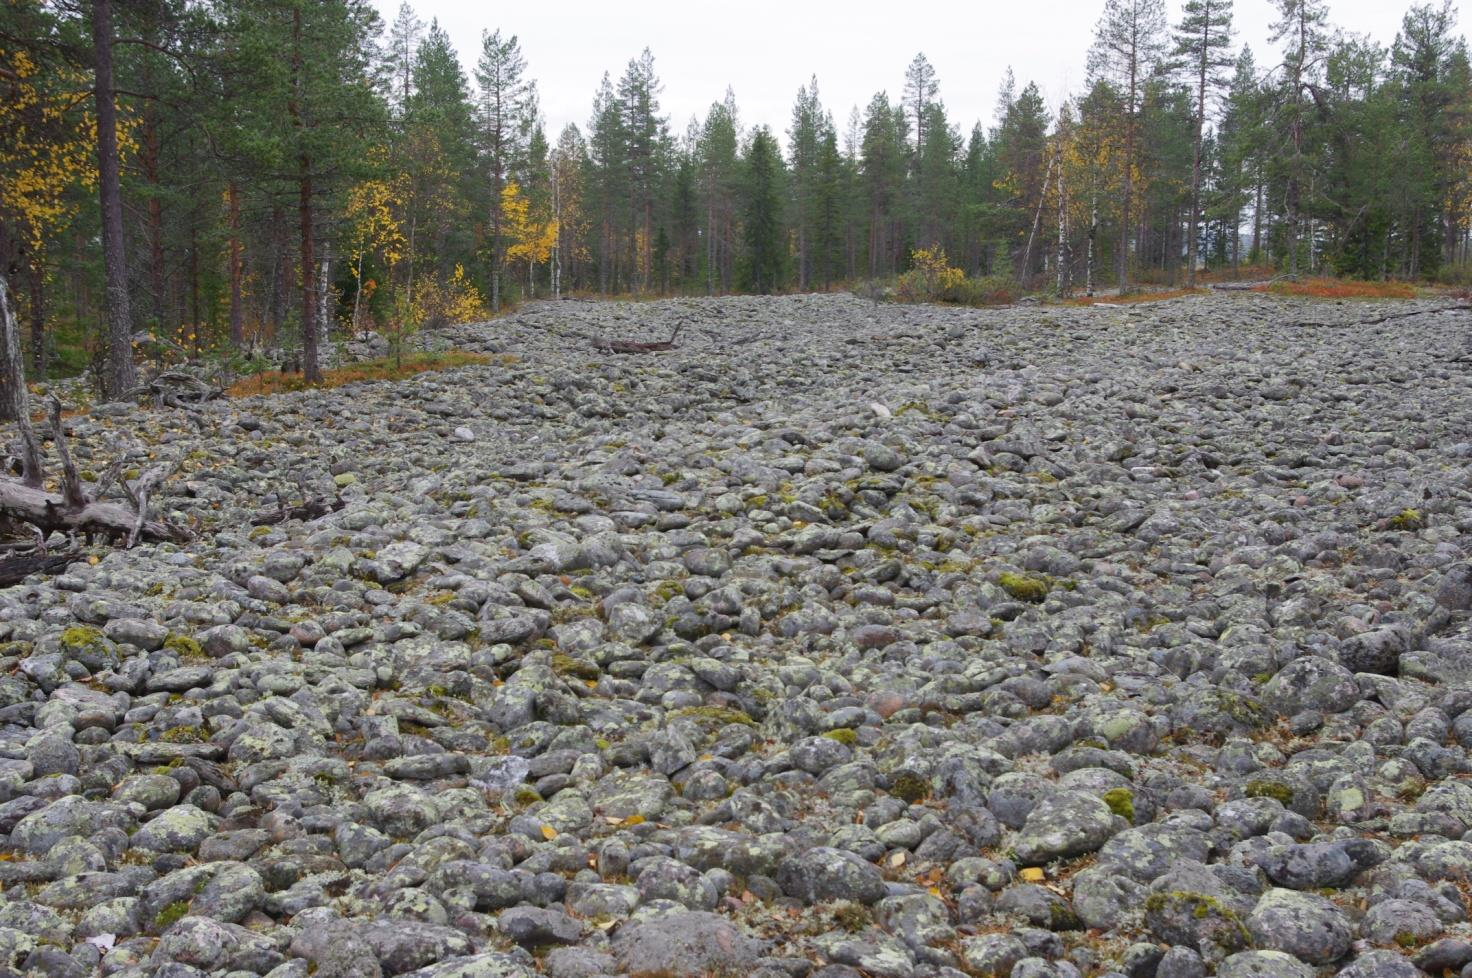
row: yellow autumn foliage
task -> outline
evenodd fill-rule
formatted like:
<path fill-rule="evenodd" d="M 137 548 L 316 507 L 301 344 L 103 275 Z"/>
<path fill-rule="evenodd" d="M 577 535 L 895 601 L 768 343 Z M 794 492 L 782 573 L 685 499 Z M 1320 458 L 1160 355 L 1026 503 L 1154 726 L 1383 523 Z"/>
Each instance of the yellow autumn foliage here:
<path fill-rule="evenodd" d="M 386 267 L 392 268 L 403 258 L 406 246 L 405 236 L 396 212 L 401 203 L 401 196 L 392 184 L 383 180 L 368 180 L 354 186 L 349 192 L 346 205 L 346 215 L 351 229 L 349 234 L 350 254 L 355 276 L 365 255 L 376 254 Z"/>
<path fill-rule="evenodd" d="M 95 117 L 88 102 L 90 83 L 83 73 L 65 68 L 44 76 L 35 60 L 24 50 L 0 47 L 0 217 L 35 255 L 43 250 L 46 240 L 71 223 L 77 199 L 68 192 L 76 187 L 91 188 L 96 182 Z M 132 148 L 128 124 L 119 123 L 119 144 L 121 153 Z"/>
<path fill-rule="evenodd" d="M 506 257 L 509 262 L 527 262 L 533 265 L 544 264 L 549 260 L 557 241 L 558 229 L 557 222 L 548 216 L 534 212 L 531 203 L 515 181 L 508 181 L 501 194 L 502 200 L 503 231 L 509 243 L 506 249 Z"/>
<path fill-rule="evenodd" d="M 953 298 L 956 291 L 965 282 L 965 273 L 960 269 L 951 266 L 944 249 L 937 245 L 927 248 L 918 249 L 912 253 L 912 268 L 900 276 L 896 290 L 901 299 L 907 301 L 938 301 Z"/>
<path fill-rule="evenodd" d="M 487 319 L 485 300 L 473 283 L 469 281 L 462 265 L 457 264 L 449 278 L 445 281 L 431 273 L 418 278 L 415 285 L 412 315 L 415 326 L 430 329 Z"/>

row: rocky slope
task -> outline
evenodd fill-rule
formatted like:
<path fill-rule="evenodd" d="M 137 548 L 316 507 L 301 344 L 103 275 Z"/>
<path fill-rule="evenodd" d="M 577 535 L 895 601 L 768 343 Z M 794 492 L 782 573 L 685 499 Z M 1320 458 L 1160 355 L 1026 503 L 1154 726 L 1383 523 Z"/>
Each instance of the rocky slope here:
<path fill-rule="evenodd" d="M 201 414 L 99 411 L 73 422 L 79 465 L 99 471 L 137 434 L 136 454 L 183 460 L 159 505 L 201 530 L 195 544 L 120 551 L 0 594 L 0 974 L 468 978 L 707 975 L 788 978 L 1126 975 L 1139 978 L 1444 975 L 1471 963 L 1472 745 L 1472 374 L 1462 361 L 1472 317 L 1427 301 L 1419 315 L 1366 325 L 1388 307 L 1224 295 L 1128 308 L 968 310 L 879 306 L 846 296 L 618 304 L 547 303 L 452 336 L 494 363 L 408 381 L 221 404 Z M 251 529 L 250 513 L 298 493 L 298 480 L 347 504 L 321 521 Z M 593 351 L 593 337 L 660 340 L 686 323 L 678 351 L 622 358 Z"/>

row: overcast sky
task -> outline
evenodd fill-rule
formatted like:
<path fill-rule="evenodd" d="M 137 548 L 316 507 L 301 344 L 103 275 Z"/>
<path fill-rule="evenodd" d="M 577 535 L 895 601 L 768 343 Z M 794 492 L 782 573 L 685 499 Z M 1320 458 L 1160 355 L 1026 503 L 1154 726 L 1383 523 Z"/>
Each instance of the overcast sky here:
<path fill-rule="evenodd" d="M 1036 80 L 1051 108 L 1080 90 L 1085 80 L 1085 56 L 1104 0 L 931 0 L 916 4 L 753 0 L 724 3 L 660 0 L 494 4 L 464 0 L 414 0 L 413 6 L 425 23 L 436 17 L 454 41 L 471 81 L 484 29 L 516 35 L 539 88 L 550 141 L 568 121 L 586 130 L 593 94 L 605 70 L 617 80 L 629 60 L 650 46 L 663 87 L 662 106 L 676 135 L 682 135 L 691 116 L 701 117 L 732 86 L 744 126 L 766 123 L 781 136 L 788 126 L 795 92 L 816 73 L 823 102 L 842 132 L 852 105 L 862 108 L 879 89 L 896 98 L 902 90 L 905 67 L 921 51 L 935 68 L 950 119 L 966 133 L 977 120 L 992 125 L 999 83 L 1010 64 L 1020 84 Z M 1397 0 L 1330 0 L 1331 19 L 1343 30 L 1367 34 L 1388 47 L 1408 5 Z M 1236 41 L 1250 44 L 1261 67 L 1273 62 L 1267 39 L 1273 15 L 1270 0 L 1235 0 Z M 401 0 L 374 0 L 387 24 L 394 18 Z M 1180 0 L 1166 0 L 1172 21 L 1179 17 Z"/>

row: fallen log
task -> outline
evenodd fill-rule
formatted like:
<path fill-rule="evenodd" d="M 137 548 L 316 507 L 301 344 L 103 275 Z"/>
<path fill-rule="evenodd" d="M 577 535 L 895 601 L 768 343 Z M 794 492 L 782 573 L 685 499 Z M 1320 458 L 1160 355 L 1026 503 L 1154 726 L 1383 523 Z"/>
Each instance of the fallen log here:
<path fill-rule="evenodd" d="M 184 542 L 191 538 L 189 532 L 181 527 L 161 521 L 140 519 L 140 514 L 116 503 L 88 501 L 79 509 L 69 508 L 63 496 L 10 481 L 0 482 L 0 514 L 10 519 L 31 524 L 46 534 L 56 532 L 106 537 L 112 541 Z"/>
<path fill-rule="evenodd" d="M 151 397 L 157 406 L 189 409 L 225 395 L 225 389 L 196 374 L 179 368 L 162 372 L 124 394 L 125 399 L 135 399 L 145 396 Z"/>
<path fill-rule="evenodd" d="M 685 325 L 683 322 L 676 326 L 668 341 L 642 342 L 620 340 L 594 339 L 593 344 L 595 350 L 602 352 L 624 354 L 636 354 L 666 351 L 676 349 L 676 342 Z"/>
<path fill-rule="evenodd" d="M 55 574 L 62 572 L 72 563 L 83 559 L 80 553 L 72 551 L 62 553 L 50 554 L 39 552 L 0 559 L 0 587 L 8 587 L 19 583 L 29 576 L 36 573 Z"/>
<path fill-rule="evenodd" d="M 1446 312 L 1472 312 L 1472 306 L 1467 303 L 1459 302 L 1454 304 L 1389 313 L 1380 316 L 1343 322 L 1302 321 L 1292 324 L 1297 327 L 1359 327 L 1382 324 L 1391 321 Z"/>
<path fill-rule="evenodd" d="M 255 526 L 275 525 L 291 520 L 309 521 L 340 510 L 344 507 L 345 501 L 340 497 L 332 500 L 308 499 L 298 506 L 288 507 L 281 506 L 274 510 L 263 510 L 252 517 L 251 524 Z"/>

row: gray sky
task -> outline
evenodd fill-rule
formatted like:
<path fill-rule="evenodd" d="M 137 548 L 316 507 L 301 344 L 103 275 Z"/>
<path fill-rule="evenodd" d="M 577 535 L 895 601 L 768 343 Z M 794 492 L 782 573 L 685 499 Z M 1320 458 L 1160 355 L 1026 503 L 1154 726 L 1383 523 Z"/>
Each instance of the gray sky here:
<path fill-rule="evenodd" d="M 617 80 L 629 60 L 650 46 L 663 87 L 662 106 L 676 135 L 682 134 L 692 114 L 700 118 L 732 86 L 744 126 L 765 123 L 784 135 L 797 89 L 816 73 L 822 100 L 842 132 L 852 105 L 863 107 L 877 90 L 886 89 L 893 100 L 902 91 L 905 67 L 922 50 L 935 68 L 950 119 L 967 133 L 976 120 L 992 125 L 997 91 L 1005 69 L 1011 64 L 1020 85 L 1036 80 L 1051 108 L 1081 89 L 1085 79 L 1085 56 L 1104 0 L 930 0 L 910 11 L 891 3 L 748 0 L 718 5 L 688 0 L 645 0 L 633 3 L 579 0 L 501 5 L 463 0 L 410 0 L 424 22 L 436 17 L 455 43 L 471 82 L 483 29 L 518 35 L 531 75 L 537 80 L 550 141 L 570 121 L 585 130 L 593 95 L 605 69 Z M 1343 30 L 1366 34 L 1388 47 L 1410 0 L 1330 0 L 1331 20 Z M 1270 0 L 1235 0 L 1236 40 L 1250 44 L 1261 67 L 1275 62 L 1266 38 L 1273 15 Z M 374 0 L 387 23 L 393 20 L 400 0 Z M 1165 0 L 1173 22 L 1179 16 L 1180 0 Z"/>

